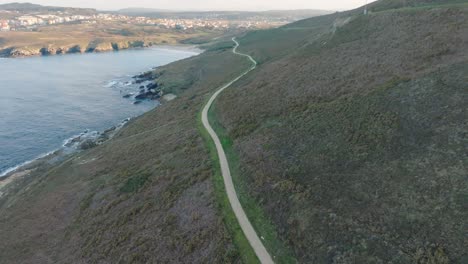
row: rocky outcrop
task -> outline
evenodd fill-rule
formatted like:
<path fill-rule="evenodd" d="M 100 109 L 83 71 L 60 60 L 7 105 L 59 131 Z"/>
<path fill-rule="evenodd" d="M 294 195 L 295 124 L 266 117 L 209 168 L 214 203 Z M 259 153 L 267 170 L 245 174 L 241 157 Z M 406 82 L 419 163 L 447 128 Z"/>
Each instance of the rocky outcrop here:
<path fill-rule="evenodd" d="M 149 71 L 132 77 L 136 80 L 136 83 L 141 83 L 147 81 L 152 81 L 160 77 L 160 74 L 156 72 L 152 71 Z"/>
<path fill-rule="evenodd" d="M 104 52 L 123 50 L 131 48 L 138 48 L 149 47 L 153 45 L 153 42 L 148 42 L 141 40 L 128 41 L 112 42 L 108 42 L 99 40 L 95 40 L 86 45 L 77 44 L 66 46 L 61 46 L 57 47 L 52 45 L 45 47 L 8 47 L 0 50 L 0 57 L 12 57 L 45 56 L 63 54 L 81 53 Z"/>
<path fill-rule="evenodd" d="M 86 52 L 104 52 L 113 51 L 114 49 L 112 43 L 107 42 L 103 42 L 95 41 L 96 42 L 91 42 L 86 49 Z"/>
<path fill-rule="evenodd" d="M 87 130 L 75 137 L 68 140 L 62 147 L 72 150 L 84 150 L 92 148 L 97 146 L 112 138 L 121 128 L 127 124 L 131 119 L 127 118 L 117 125 L 110 128 L 102 132 L 96 131 L 91 131 Z M 58 151 L 63 151 L 62 149 Z"/>
<path fill-rule="evenodd" d="M 161 98 L 163 94 L 162 90 L 158 89 L 152 89 L 145 91 L 141 91 L 135 98 L 135 99 L 140 100 L 155 100 Z"/>
<path fill-rule="evenodd" d="M 159 78 L 161 74 L 154 71 L 149 71 L 143 73 L 139 75 L 133 76 L 134 83 L 139 84 L 144 84 L 139 87 L 139 93 L 134 97 L 137 101 L 135 102 L 141 103 L 138 101 L 147 100 L 155 100 L 159 99 L 164 95 L 162 87 L 158 82 L 157 78 Z"/>
<path fill-rule="evenodd" d="M 132 48 L 136 48 L 149 47 L 154 45 L 153 42 L 148 42 L 140 40 L 136 40 L 138 41 L 129 41 L 115 42 L 111 43 L 113 49 L 116 50 L 122 50 Z"/>
<path fill-rule="evenodd" d="M 58 49 L 57 47 L 56 53 L 57 55 L 66 53 L 66 51 L 63 47 L 59 47 Z"/>
<path fill-rule="evenodd" d="M 57 49 L 52 47 L 50 47 L 44 48 L 46 47 L 40 49 L 40 51 L 41 55 L 45 56 L 52 55 L 56 55 L 57 53 Z"/>
<path fill-rule="evenodd" d="M 117 50 L 122 50 L 130 48 L 130 46 L 128 41 L 123 41 L 125 42 L 115 42 L 111 43 L 111 45 L 113 49 L 114 50 L 119 51 Z"/>
<path fill-rule="evenodd" d="M 5 57 L 13 57 L 11 58 L 20 57 L 24 57 L 41 55 L 40 49 L 21 48 L 12 48 L 7 52 L 7 56 Z"/>
<path fill-rule="evenodd" d="M 13 47 L 5 49 L 0 51 L 0 56 L 3 57 L 17 58 L 18 57 L 42 56 L 46 56 L 59 54 L 80 53 L 86 52 L 84 51 L 86 50 L 79 45 L 74 45 L 69 47 L 59 47 L 57 48 L 52 46 L 39 48 L 19 47 Z"/>
<path fill-rule="evenodd" d="M 144 42 L 146 41 L 131 41 L 130 43 L 129 41 L 129 46 L 133 48 L 137 48 L 148 47 L 148 45 Z"/>
<path fill-rule="evenodd" d="M 62 49 L 66 52 L 63 53 L 70 53 L 68 54 L 75 53 L 84 53 L 86 50 L 82 47 L 79 45 L 75 45 L 71 47 L 67 49 L 67 48 Z"/>

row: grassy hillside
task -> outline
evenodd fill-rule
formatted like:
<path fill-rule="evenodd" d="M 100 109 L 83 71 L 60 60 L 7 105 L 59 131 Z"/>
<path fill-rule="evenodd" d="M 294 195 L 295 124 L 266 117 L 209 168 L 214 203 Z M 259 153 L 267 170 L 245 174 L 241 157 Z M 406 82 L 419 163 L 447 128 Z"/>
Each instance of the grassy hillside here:
<path fill-rule="evenodd" d="M 247 213 L 277 263 L 380 263 L 466 263 L 468 259 L 467 220 L 468 216 L 467 143 L 468 23 L 468 7 L 443 1 L 417 1 L 414 8 L 393 0 L 375 2 L 376 9 L 367 16 L 362 15 L 361 9 L 304 20 L 276 29 L 251 32 L 239 38 L 241 52 L 252 54 L 260 62 L 259 67 L 222 94 L 209 114 L 227 150 L 235 184 Z M 133 121 L 113 139 L 100 146 L 51 164 L 45 163 L 4 189 L 0 195 L 0 263 L 250 263 L 256 261 L 229 210 L 216 162 L 198 129 L 197 119 L 204 102 L 215 89 L 247 68 L 250 62 L 229 52 L 233 42 L 221 39 L 201 55 L 156 70 L 163 75 L 158 81 L 166 91 L 178 94 L 178 98 Z"/>
<path fill-rule="evenodd" d="M 373 3 L 369 5 L 369 10 L 375 12 L 397 9 L 406 8 L 429 7 L 436 7 L 442 5 L 448 5 L 467 4 L 467 0 L 387 0 L 383 1 L 378 1 Z"/>
<path fill-rule="evenodd" d="M 466 228 L 468 188 L 466 174 L 467 92 L 468 54 L 465 49 L 468 42 L 468 9 L 463 6 L 433 6 L 429 9 L 414 8 L 410 13 L 407 8 L 363 16 L 354 11 L 302 21 L 279 29 L 251 33 L 240 39 L 242 52 L 253 54 L 263 63 L 257 71 L 223 94 L 215 106 L 216 114 L 227 133 L 239 158 L 237 177 L 241 179 L 240 188 L 246 189 L 247 195 L 255 198 L 276 226 L 282 239 L 292 247 L 300 263 L 464 263 L 468 261 Z M 381 1 L 375 5 L 384 5 L 392 1 Z"/>

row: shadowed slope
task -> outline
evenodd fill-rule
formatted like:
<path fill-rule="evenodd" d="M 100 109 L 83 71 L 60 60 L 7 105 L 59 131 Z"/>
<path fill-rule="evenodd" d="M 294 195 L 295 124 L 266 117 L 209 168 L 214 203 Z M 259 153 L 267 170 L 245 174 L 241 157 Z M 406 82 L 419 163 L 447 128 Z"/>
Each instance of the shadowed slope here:
<path fill-rule="evenodd" d="M 468 56 L 466 52 L 468 29 L 466 7 L 445 7 L 376 13 L 367 16 L 342 14 L 338 17 L 316 18 L 296 23 L 296 38 L 276 30 L 247 35 L 241 51 L 267 58 L 257 71 L 223 94 L 215 105 L 216 114 L 232 141 L 239 159 L 239 175 L 233 176 L 242 179 L 240 188 L 255 197 L 276 225 L 282 238 L 293 248 L 300 262 L 325 263 L 442 263 L 466 261 L 466 193 L 466 139 L 466 92 Z M 271 36 L 271 49 L 255 46 L 256 39 L 262 43 Z M 283 45 L 291 52 L 278 54 L 274 48 Z"/>

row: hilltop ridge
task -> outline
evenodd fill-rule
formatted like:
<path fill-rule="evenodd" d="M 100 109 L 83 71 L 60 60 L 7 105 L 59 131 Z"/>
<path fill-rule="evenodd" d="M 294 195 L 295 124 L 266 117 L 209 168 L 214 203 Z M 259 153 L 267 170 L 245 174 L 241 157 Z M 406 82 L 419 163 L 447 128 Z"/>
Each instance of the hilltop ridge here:
<path fill-rule="evenodd" d="M 19 3 L 15 2 L 15 3 L 0 4 L 0 10 L 14 11 L 25 12 L 67 12 L 85 15 L 86 14 L 96 14 L 98 10 L 90 8 L 81 8 L 65 7 L 49 6 L 45 6 L 36 4 L 28 3 Z"/>
<path fill-rule="evenodd" d="M 464 0 L 384 0 L 378 1 L 369 4 L 369 10 L 375 12 L 383 11 L 387 10 L 405 8 L 425 7 L 445 5 L 456 4 L 465 4 L 468 2 Z"/>

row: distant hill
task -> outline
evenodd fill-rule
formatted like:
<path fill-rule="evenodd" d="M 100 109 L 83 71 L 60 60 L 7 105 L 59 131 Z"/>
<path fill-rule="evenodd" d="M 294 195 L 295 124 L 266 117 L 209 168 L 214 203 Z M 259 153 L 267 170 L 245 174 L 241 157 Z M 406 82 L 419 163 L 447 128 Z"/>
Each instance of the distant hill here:
<path fill-rule="evenodd" d="M 383 1 L 377 1 L 369 5 L 370 10 L 375 12 L 394 9 L 403 8 L 421 7 L 425 6 L 445 4 L 449 4 L 468 3 L 468 0 L 385 0 Z"/>
<path fill-rule="evenodd" d="M 178 11 L 157 9 L 137 8 L 129 8 L 127 9 L 122 9 L 116 12 L 122 14 L 136 16 L 142 16 L 162 18 L 198 19 L 209 18 L 215 17 L 219 19 L 236 20 L 262 17 L 271 19 L 288 18 L 292 20 L 296 20 L 332 13 L 332 11 L 320 10 L 312 10 L 308 9 L 302 10 L 277 10 L 253 12 L 247 11 Z"/>
<path fill-rule="evenodd" d="M 149 13 L 168 12 L 175 12 L 172 10 L 162 9 L 146 8 L 130 7 L 132 8 L 127 8 L 118 10 L 117 12 L 121 13 L 130 14 L 134 14 Z"/>
<path fill-rule="evenodd" d="M 29 3 L 9 3 L 5 4 L 1 4 L 0 6 L 0 10 L 13 11 L 17 11 L 22 13 L 33 12 L 66 12 L 78 14 L 93 14 L 98 12 L 94 9 L 88 8 L 79 8 L 65 7 L 45 6 Z"/>
<path fill-rule="evenodd" d="M 27 3 L 9 3 L 5 4 L 1 4 L 0 6 L 0 10 L 16 11 L 20 11 L 27 10 L 27 11 L 38 10 L 42 8 L 43 8 L 43 6 L 35 4 Z"/>

